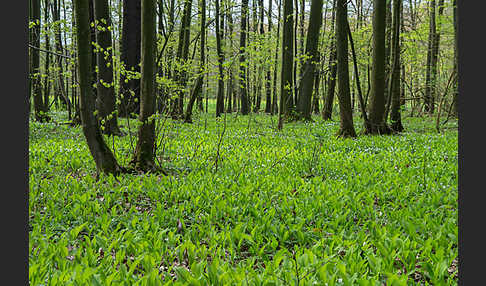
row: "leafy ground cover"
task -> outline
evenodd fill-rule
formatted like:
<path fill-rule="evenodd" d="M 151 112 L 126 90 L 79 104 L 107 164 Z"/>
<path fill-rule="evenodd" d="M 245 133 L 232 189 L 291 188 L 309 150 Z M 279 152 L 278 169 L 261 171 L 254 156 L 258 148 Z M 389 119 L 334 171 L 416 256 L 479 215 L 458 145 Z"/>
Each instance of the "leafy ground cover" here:
<path fill-rule="evenodd" d="M 457 219 L 458 134 L 453 121 L 440 135 L 435 131 L 433 119 L 407 118 L 403 120 L 406 132 L 392 136 L 361 136 L 355 139 L 337 139 L 338 122 L 324 122 L 317 117 L 315 123 L 288 123 L 280 133 L 275 130 L 277 118 L 266 115 L 237 116 L 227 114 L 225 128 L 223 119 L 216 121 L 212 115 L 195 115 L 193 125 L 161 119 L 157 156 L 170 175 L 146 174 L 96 177 L 94 162 L 90 156 L 80 128 L 53 123 L 30 123 L 29 138 L 29 285 L 229 285 L 457 285 L 458 228 Z M 128 163 L 135 136 L 106 138 L 122 166 Z M 123 131 L 135 133 L 135 121 L 122 120 Z M 53 114 L 56 121 L 66 114 Z M 360 121 L 356 118 L 356 129 L 361 130 Z"/>

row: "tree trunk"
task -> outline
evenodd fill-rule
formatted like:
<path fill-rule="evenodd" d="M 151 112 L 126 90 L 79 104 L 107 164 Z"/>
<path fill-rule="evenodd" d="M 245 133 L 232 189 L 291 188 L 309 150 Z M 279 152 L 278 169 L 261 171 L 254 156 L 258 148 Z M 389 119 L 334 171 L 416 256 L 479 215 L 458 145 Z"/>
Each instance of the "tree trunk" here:
<path fill-rule="evenodd" d="M 330 43 L 330 50 L 329 64 L 328 62 L 329 75 L 327 79 L 327 85 L 326 96 L 322 113 L 323 120 L 332 120 L 332 112 L 336 81 L 337 68 L 336 61 L 336 41 L 335 36 L 332 36 Z M 331 35 L 333 35 L 335 27 L 336 7 L 336 0 L 333 0 L 333 9 L 331 19 Z"/>
<path fill-rule="evenodd" d="M 205 29 L 206 21 L 206 0 L 200 0 L 199 6 L 200 18 L 200 55 L 199 74 L 196 80 L 196 82 L 192 91 L 190 97 L 186 110 L 184 122 L 188 123 L 192 123 L 192 113 L 193 105 L 197 98 L 202 98 L 202 89 L 204 77 L 204 69 L 206 42 L 206 27 Z M 202 99 L 201 102 L 202 105 Z"/>
<path fill-rule="evenodd" d="M 99 128 L 99 124 L 94 114 L 95 108 L 95 99 L 92 87 L 92 60 L 89 17 L 89 0 L 74 0 L 74 7 L 77 27 L 76 31 L 77 49 L 78 76 L 80 95 L 80 110 L 83 133 L 87 141 L 88 147 L 93 158 L 96 164 L 97 172 L 110 173 L 116 174 L 120 172 L 121 168 L 118 164 L 113 154 L 106 144 Z"/>
<path fill-rule="evenodd" d="M 45 58 L 45 69 L 44 90 L 44 94 L 43 101 L 44 105 L 43 109 L 46 114 L 49 110 L 50 105 L 49 102 L 50 87 L 51 87 L 50 75 L 49 71 L 50 65 L 50 60 L 51 58 L 50 53 L 46 53 Z M 45 30 L 45 49 L 50 51 L 49 23 L 49 0 L 45 0 L 44 3 Z"/>
<path fill-rule="evenodd" d="M 94 6 L 96 23 L 95 24 L 96 29 L 97 51 L 97 65 L 98 69 L 97 78 L 97 90 L 96 109 L 98 110 L 99 118 L 102 122 L 101 127 L 103 133 L 110 135 L 121 135 L 121 132 L 118 126 L 117 119 L 115 94 L 113 80 L 113 57 L 112 38 L 111 33 L 112 23 L 107 0 L 94 0 Z"/>
<path fill-rule="evenodd" d="M 338 95 L 340 114 L 340 128 L 338 132 L 338 136 L 343 137 L 356 137 L 356 133 L 354 127 L 351 106 L 348 63 L 348 41 L 347 34 L 348 30 L 347 23 L 347 0 L 337 0 L 336 13 L 336 39 L 337 61 L 338 89 Z"/>
<path fill-rule="evenodd" d="M 301 79 L 299 82 L 298 111 L 300 117 L 306 120 L 311 120 L 311 103 L 314 84 L 316 65 L 318 61 L 318 51 L 319 37 L 322 20 L 322 0 L 311 0 L 310 16 L 307 34 L 305 52 L 305 59 L 303 63 L 300 75 L 301 75 Z"/>
<path fill-rule="evenodd" d="M 32 84 L 32 88 L 34 103 L 34 110 L 35 120 L 39 122 L 46 122 L 50 120 L 45 109 L 46 105 L 44 102 L 42 95 L 42 89 L 40 71 L 40 59 L 39 50 L 31 48 L 30 50 L 31 56 L 31 60 L 30 79 Z M 33 28 L 33 32 L 31 32 L 31 45 L 32 45 L 38 48 L 40 47 L 41 27 L 41 9 L 40 0 L 30 0 L 31 10 L 31 17 L 30 21 L 36 23 Z"/>
<path fill-rule="evenodd" d="M 264 67 L 266 68 L 265 81 L 266 100 L 265 107 L 265 113 L 270 114 L 271 114 L 272 106 L 272 99 L 271 78 L 271 68 L 269 64 L 268 66 Z M 272 5 L 273 0 L 269 0 L 268 3 L 267 17 L 268 21 L 268 25 L 267 36 L 266 40 L 269 42 L 271 38 L 272 26 L 272 21 L 271 17 Z"/>
<path fill-rule="evenodd" d="M 433 76 L 433 59 L 432 61 L 434 50 L 434 45 L 435 41 L 434 38 L 436 34 L 436 21 L 435 12 L 436 4 L 435 0 L 431 0 L 429 3 L 429 33 L 427 53 L 426 74 L 426 78 L 424 100 L 424 108 L 427 113 L 433 114 L 434 109 L 434 105 L 433 90 L 434 89 L 432 80 Z"/>
<path fill-rule="evenodd" d="M 281 16 L 282 4 L 282 0 L 279 0 L 278 11 L 277 27 L 276 38 L 275 57 L 273 75 L 273 87 L 272 94 L 273 92 L 272 102 L 271 115 L 276 114 L 278 111 L 277 96 L 277 80 L 278 58 L 279 49 L 280 29 Z"/>
<path fill-rule="evenodd" d="M 400 132 L 404 129 L 401 122 L 400 107 L 400 86 L 401 84 L 400 77 L 400 12 L 401 0 L 393 0 L 393 12 L 392 35 L 392 71 L 390 87 L 391 99 L 391 112 L 390 116 L 391 124 L 390 126 L 392 130 L 396 132 Z"/>
<path fill-rule="evenodd" d="M 234 86 L 234 67 L 233 60 L 231 60 L 230 65 L 228 70 L 229 76 L 227 87 L 227 100 L 228 98 L 226 112 L 230 113 L 233 111 L 234 101 L 236 100 Z M 229 58 L 232 59 L 234 54 L 233 49 L 233 35 L 234 27 L 232 15 L 232 3 L 228 3 L 228 10 L 226 14 L 228 26 L 229 47 L 228 48 Z"/>
<path fill-rule="evenodd" d="M 133 73 L 140 73 L 140 58 L 141 52 L 140 48 L 141 38 L 141 0 L 123 0 L 123 19 L 121 41 L 120 59 L 126 72 L 121 73 L 120 78 L 120 88 L 121 104 L 118 108 L 120 117 L 131 117 L 139 113 L 140 107 L 140 78 L 134 78 Z"/>
<path fill-rule="evenodd" d="M 218 71 L 218 87 L 217 94 L 216 113 L 216 117 L 219 117 L 224 111 L 224 85 L 223 76 L 224 78 L 223 69 L 223 65 L 224 57 L 222 49 L 221 44 L 222 33 L 220 25 L 220 11 L 219 0 L 215 0 L 215 17 L 216 43 L 217 49 Z"/>
<path fill-rule="evenodd" d="M 293 27 L 293 5 L 292 0 L 284 0 L 283 5 L 283 28 L 282 51 L 281 85 L 280 86 L 280 104 L 278 128 L 280 131 L 283 127 L 283 121 L 291 119 L 292 113 L 294 112 L 293 99 L 292 101 L 293 82 L 292 77 L 294 56 Z"/>
<path fill-rule="evenodd" d="M 248 0 L 242 0 L 241 13 L 240 43 L 239 57 L 240 67 L 240 90 L 241 110 L 241 114 L 246 115 L 249 113 L 250 109 L 248 98 L 247 89 L 246 64 L 246 55 L 245 57 L 246 49 L 247 23 L 248 7 Z"/>
<path fill-rule="evenodd" d="M 458 73 L 458 68 L 459 64 L 458 59 L 458 19 L 457 7 L 456 0 L 453 0 L 453 14 L 454 36 L 454 70 L 455 72 L 453 94 L 453 105 L 452 114 L 457 117 L 458 115 L 458 98 L 459 94 L 458 87 L 459 86 L 458 79 L 459 78 Z"/>
<path fill-rule="evenodd" d="M 386 0 L 375 0 L 373 3 L 373 25 L 372 58 L 371 85 L 371 95 L 369 107 L 369 124 L 365 125 L 365 134 L 386 134 L 391 132 L 384 120 L 385 106 L 385 68 L 386 64 L 385 59 L 385 39 L 386 17 Z"/>
<path fill-rule="evenodd" d="M 156 67 L 155 63 L 156 41 L 156 13 L 155 0 L 142 0 L 141 7 L 141 80 L 140 79 L 141 88 L 140 99 L 141 97 L 139 119 L 138 139 L 133 160 L 136 169 L 144 171 L 150 171 L 155 169 L 155 120 L 153 116 L 155 113 L 155 79 Z"/>

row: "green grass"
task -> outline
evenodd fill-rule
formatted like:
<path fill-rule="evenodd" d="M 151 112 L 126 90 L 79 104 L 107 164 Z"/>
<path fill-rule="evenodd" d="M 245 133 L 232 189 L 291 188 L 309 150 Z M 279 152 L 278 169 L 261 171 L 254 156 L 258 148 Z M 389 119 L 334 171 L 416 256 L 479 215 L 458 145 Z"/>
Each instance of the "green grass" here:
<path fill-rule="evenodd" d="M 435 132 L 433 119 L 407 118 L 403 119 L 406 132 L 393 136 L 360 136 L 355 139 L 339 139 L 335 137 L 339 122 L 324 122 L 316 117 L 316 123 L 288 123 L 280 133 L 276 131 L 277 118 L 266 115 L 226 116 L 227 125 L 221 145 L 217 172 L 215 166 L 216 151 L 224 121 L 214 119 L 214 115 L 194 115 L 194 124 L 184 124 L 167 120 L 161 128 L 157 156 L 171 176 L 148 174 L 95 177 L 95 165 L 89 153 L 80 127 L 70 127 L 66 125 L 30 123 L 29 150 L 29 285 L 398 285 L 457 285 L 458 228 L 457 219 L 458 134 L 456 128 L 447 128 L 440 134 Z M 128 164 L 131 152 L 130 135 L 122 138 L 106 138 L 109 145 L 116 147 L 116 156 L 122 165 Z M 66 116 L 63 112 L 52 115 L 57 121 Z M 130 121 L 131 132 L 135 133 L 135 121 Z M 124 130 L 128 132 L 127 121 L 121 120 Z M 356 129 L 362 128 L 357 118 Z M 132 135 L 133 147 L 137 139 Z"/>

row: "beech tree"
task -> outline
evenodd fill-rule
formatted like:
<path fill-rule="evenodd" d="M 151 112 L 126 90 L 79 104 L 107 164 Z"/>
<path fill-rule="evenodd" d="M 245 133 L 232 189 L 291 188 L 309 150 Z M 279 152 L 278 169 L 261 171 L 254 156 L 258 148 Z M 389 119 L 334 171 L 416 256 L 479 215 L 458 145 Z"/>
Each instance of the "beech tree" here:
<path fill-rule="evenodd" d="M 373 0 L 373 17 L 372 24 L 373 28 L 372 53 L 371 89 L 369 108 L 369 119 L 368 124 L 365 125 L 365 134 L 382 134 L 391 133 L 387 125 L 386 125 L 384 116 L 385 112 L 385 43 L 386 11 L 386 0 Z"/>
<path fill-rule="evenodd" d="M 316 65 L 318 61 L 318 49 L 319 37 L 322 20 L 322 0 L 312 0 L 311 5 L 310 16 L 306 41 L 305 54 L 301 76 L 299 91 L 300 95 L 298 97 L 299 100 L 298 107 L 299 116 L 307 120 L 311 120 L 311 102 L 314 85 Z"/>
<path fill-rule="evenodd" d="M 80 114 L 83 133 L 87 141 L 89 150 L 96 164 L 97 172 L 110 173 L 115 174 L 119 173 L 122 169 L 118 164 L 113 154 L 105 142 L 99 127 L 99 123 L 94 114 L 95 108 L 95 98 L 92 87 L 92 74 L 91 59 L 92 55 L 90 33 L 89 8 L 89 0 L 74 0 L 74 6 L 76 21 L 77 61 L 78 61 L 78 72 L 80 107 Z"/>
<path fill-rule="evenodd" d="M 102 132 L 109 135 L 120 135 L 122 134 L 118 126 L 116 110 L 116 102 L 113 78 L 113 59 L 112 38 L 111 34 L 112 24 L 111 18 L 109 11 L 108 0 L 95 0 L 94 2 L 96 35 L 97 45 L 97 51 L 96 55 L 98 72 L 97 70 L 97 91 L 96 108 L 98 111 L 99 117 L 102 122 Z"/>
<path fill-rule="evenodd" d="M 391 94 L 390 98 L 391 102 L 391 115 L 390 113 L 391 126 L 390 126 L 393 131 L 399 132 L 403 131 L 403 127 L 401 122 L 400 107 L 400 81 L 401 83 L 400 74 L 400 12 L 401 4 L 402 0 L 393 0 L 393 8 L 392 31 L 392 48 L 391 52 L 392 64 L 391 71 L 392 73 L 390 81 L 390 89 L 389 91 Z"/>
<path fill-rule="evenodd" d="M 155 112 L 155 82 L 156 66 L 155 62 L 156 42 L 156 25 L 155 0 L 142 0 L 141 11 L 142 11 L 141 24 L 141 82 L 141 92 L 140 113 L 138 119 L 139 123 L 138 136 L 135 152 L 132 162 L 137 170 L 148 171 L 155 170 L 155 120 L 154 116 Z"/>
<path fill-rule="evenodd" d="M 141 42 L 141 0 L 123 0 L 123 22 L 121 34 L 120 54 L 120 60 L 124 66 L 125 72 L 121 73 L 120 78 L 120 91 L 121 103 L 118 108 L 120 117 L 131 117 L 130 114 L 138 114 L 140 107 L 140 78 L 134 74 L 140 72 L 140 60 L 141 52 L 140 48 Z"/>
<path fill-rule="evenodd" d="M 293 23 L 293 5 L 292 0 L 283 0 L 283 27 L 282 50 L 282 64 L 281 73 L 280 96 L 280 103 L 279 116 L 278 129 L 283 129 L 283 121 L 290 119 L 294 110 L 292 94 L 293 88 L 293 82 L 292 78 L 294 57 L 294 45 L 293 38 L 294 34 Z"/>
<path fill-rule="evenodd" d="M 335 25 L 336 4 L 336 0 L 333 0 L 333 5 L 331 19 L 331 31 L 330 52 L 329 60 L 328 64 L 329 74 L 327 78 L 327 87 L 322 115 L 323 120 L 332 120 L 332 113 L 334 97 L 335 93 L 336 77 L 337 72 L 336 59 L 336 40 L 334 35 Z"/>
<path fill-rule="evenodd" d="M 222 49 L 221 45 L 222 37 L 222 33 L 220 25 L 220 9 L 219 0 L 215 0 L 215 14 L 216 12 L 215 19 L 215 27 L 217 52 L 218 68 L 218 87 L 217 92 L 216 113 L 216 117 L 219 117 L 224 111 L 224 87 L 223 76 L 224 78 L 223 69 L 223 64 L 224 58 Z"/>
<path fill-rule="evenodd" d="M 347 0 L 337 0 L 336 7 L 336 29 L 337 63 L 338 87 L 338 95 L 340 114 L 340 128 L 338 132 L 338 136 L 343 137 L 356 137 L 356 133 L 354 128 L 351 105 L 351 100 L 349 82 L 348 53 L 348 39 L 347 34 L 348 30 L 347 17 Z"/>
<path fill-rule="evenodd" d="M 246 47 L 247 27 L 248 5 L 248 0 L 242 0 L 241 9 L 241 21 L 240 32 L 239 55 L 239 64 L 240 62 L 239 75 L 240 94 L 241 108 L 241 114 L 246 115 L 250 112 L 249 99 L 248 101 L 247 87 L 246 64 L 245 65 L 246 59 Z"/>
<path fill-rule="evenodd" d="M 33 25 L 32 32 L 30 32 L 30 41 L 31 45 L 30 52 L 31 57 L 30 60 L 30 81 L 31 81 L 34 105 L 34 112 L 35 120 L 40 122 L 44 122 L 49 121 L 49 117 L 47 115 L 45 107 L 46 105 L 43 100 L 42 93 L 42 89 L 40 73 L 40 59 L 39 52 L 40 42 L 41 20 L 40 13 L 41 9 L 40 4 L 40 0 L 30 0 L 30 21 Z"/>

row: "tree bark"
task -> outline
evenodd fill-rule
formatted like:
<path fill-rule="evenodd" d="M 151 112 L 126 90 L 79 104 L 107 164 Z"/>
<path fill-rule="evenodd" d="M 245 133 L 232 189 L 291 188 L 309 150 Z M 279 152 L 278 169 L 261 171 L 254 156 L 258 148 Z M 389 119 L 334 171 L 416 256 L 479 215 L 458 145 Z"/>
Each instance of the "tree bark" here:
<path fill-rule="evenodd" d="M 372 25 L 373 29 L 372 54 L 371 89 L 371 95 L 369 107 L 369 124 L 365 125 L 365 134 L 386 134 L 391 132 L 384 120 L 385 104 L 385 68 L 386 64 L 385 59 L 385 39 L 386 17 L 386 0 L 375 0 L 373 3 L 373 20 Z"/>
<path fill-rule="evenodd" d="M 330 43 L 330 54 L 329 61 L 328 65 L 329 73 L 327 80 L 327 85 L 326 96 L 322 113 L 323 120 L 332 120 L 332 113 L 335 90 L 337 70 L 336 59 L 336 41 L 335 36 L 332 36 Z M 331 19 L 331 35 L 333 35 L 335 28 L 336 6 L 336 0 L 333 0 L 333 9 Z"/>
<path fill-rule="evenodd" d="M 134 77 L 134 73 L 140 73 L 140 60 L 141 50 L 140 46 L 141 40 L 141 0 L 123 0 L 123 22 L 122 27 L 120 59 L 125 68 L 124 69 L 126 72 L 120 74 L 120 88 L 121 104 L 118 108 L 120 117 L 131 117 L 139 113 L 140 107 L 140 78 Z"/>
<path fill-rule="evenodd" d="M 301 75 L 301 79 L 299 83 L 298 109 L 299 117 L 305 120 L 311 120 L 311 103 L 314 84 L 316 65 L 318 61 L 318 51 L 319 37 L 322 20 L 322 8 L 323 4 L 322 0 L 311 0 L 310 16 L 307 34 L 305 51 L 305 55 L 300 75 Z"/>
<path fill-rule="evenodd" d="M 205 60 L 206 38 L 206 0 L 200 0 L 199 6 L 200 20 L 200 59 L 198 75 L 187 106 L 184 120 L 187 124 L 192 122 L 192 113 L 193 105 L 197 98 L 202 98 L 202 89 L 204 77 L 204 64 Z"/>
<path fill-rule="evenodd" d="M 273 87 L 272 94 L 273 92 L 271 113 L 272 115 L 278 113 L 277 92 L 277 80 L 278 58 L 279 49 L 280 43 L 279 45 L 280 33 L 280 28 L 282 4 L 282 0 L 279 0 L 278 10 L 277 29 L 276 36 L 275 57 L 273 75 Z"/>
<path fill-rule="evenodd" d="M 141 63 L 141 91 L 140 96 L 141 98 L 139 119 L 140 125 L 138 131 L 138 139 L 133 160 L 136 169 L 146 172 L 155 169 L 155 120 L 153 116 L 155 113 L 155 79 L 156 67 L 155 63 L 156 41 L 156 13 L 155 0 L 142 0 L 141 7 Z"/>
<path fill-rule="evenodd" d="M 336 39 L 338 87 L 338 95 L 340 114 L 340 128 L 338 132 L 338 136 L 343 137 L 356 137 L 356 133 L 354 128 L 352 115 L 350 91 L 349 81 L 348 58 L 348 40 L 347 35 L 348 31 L 347 22 L 347 0 L 337 0 L 336 13 Z"/>
<path fill-rule="evenodd" d="M 392 59 L 392 71 L 390 87 L 391 99 L 391 112 L 390 116 L 391 124 L 390 126 L 392 130 L 396 132 L 400 132 L 404 130 L 403 126 L 401 122 L 400 107 L 400 86 L 401 84 L 400 75 L 400 12 L 401 0 L 393 0 L 393 9 L 392 32 L 392 49 L 391 53 Z"/>
<path fill-rule="evenodd" d="M 283 121 L 291 119 L 294 109 L 292 97 L 293 85 L 292 77 L 294 56 L 293 27 L 293 5 L 292 0 L 284 0 L 283 5 L 283 28 L 282 51 L 281 85 L 280 86 L 280 104 L 278 128 L 280 131 L 283 127 Z"/>
<path fill-rule="evenodd" d="M 96 105 L 101 123 L 102 132 L 109 135 L 122 135 L 117 122 L 116 103 L 113 78 L 113 54 L 111 30 L 112 28 L 112 23 L 107 0 L 95 0 L 94 2 L 96 35 L 97 45 L 97 65 L 98 69 L 97 76 L 97 94 Z"/>
<path fill-rule="evenodd" d="M 90 34 L 89 9 L 89 0 L 74 0 L 74 7 L 77 27 L 76 31 L 77 49 L 78 76 L 80 95 L 80 111 L 83 133 L 87 141 L 88 147 L 93 158 L 96 164 L 97 172 L 110 173 L 115 174 L 119 173 L 121 169 L 111 151 L 106 144 L 99 128 L 99 124 L 94 114 L 95 108 L 95 99 L 92 87 L 92 73 L 91 60 L 92 54 Z"/>
<path fill-rule="evenodd" d="M 249 113 L 250 109 L 248 98 L 247 90 L 246 61 L 246 48 L 247 26 L 248 4 L 248 0 L 242 0 L 241 13 L 240 43 L 239 57 L 240 69 L 240 91 L 241 109 L 241 113 L 246 116 Z"/>
<path fill-rule="evenodd" d="M 35 49 L 30 49 L 31 57 L 31 61 L 30 78 L 32 86 L 32 90 L 34 103 L 34 112 L 35 120 L 39 122 L 46 122 L 50 120 L 46 112 L 44 101 L 42 95 L 42 89 L 40 71 L 40 59 L 39 50 Z M 31 37 L 31 44 L 36 47 L 40 47 L 41 15 L 41 9 L 40 0 L 31 0 L 30 3 L 31 18 L 30 21 L 35 23 L 33 30 L 30 35 Z"/>
<path fill-rule="evenodd" d="M 224 111 L 224 87 L 223 76 L 224 78 L 223 69 L 223 63 L 224 57 L 222 49 L 221 44 L 222 33 L 220 25 L 220 9 L 219 0 L 215 0 L 215 22 L 217 54 L 218 66 L 218 87 L 217 94 L 216 113 L 216 117 L 219 117 Z"/>
<path fill-rule="evenodd" d="M 452 113 L 456 118 L 458 115 L 458 99 L 459 93 L 458 88 L 459 84 L 458 79 L 459 78 L 458 73 L 458 68 L 459 64 L 458 59 L 458 17 L 456 0 L 453 0 L 453 14 L 454 36 L 454 71 L 455 71 L 453 94 L 453 106 Z"/>

